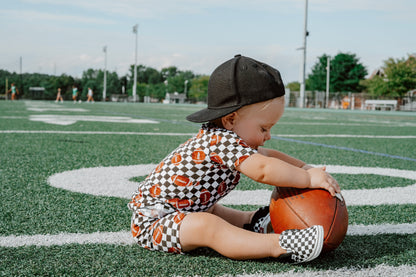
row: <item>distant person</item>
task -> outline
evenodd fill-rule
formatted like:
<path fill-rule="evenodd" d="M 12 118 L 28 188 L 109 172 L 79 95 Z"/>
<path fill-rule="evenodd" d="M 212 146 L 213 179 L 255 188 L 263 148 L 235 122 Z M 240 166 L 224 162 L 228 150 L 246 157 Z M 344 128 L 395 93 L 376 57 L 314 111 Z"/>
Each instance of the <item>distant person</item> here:
<path fill-rule="evenodd" d="M 72 93 L 72 98 L 74 102 L 75 103 L 76 103 L 78 94 L 78 88 L 74 85 L 73 84 Z"/>
<path fill-rule="evenodd" d="M 348 109 L 350 105 L 350 100 L 348 96 L 345 96 L 342 100 L 342 109 Z"/>
<path fill-rule="evenodd" d="M 88 88 L 88 92 L 87 97 L 88 97 L 87 102 L 91 102 L 94 103 L 93 94 L 93 90 L 90 88 Z"/>
<path fill-rule="evenodd" d="M 61 101 L 59 102 L 63 103 L 63 99 L 61 93 L 61 88 L 58 88 L 57 97 L 55 101 L 56 102 Z"/>
<path fill-rule="evenodd" d="M 19 90 L 17 88 L 14 83 L 11 84 L 11 88 L 8 91 L 9 94 L 11 91 L 11 100 L 16 100 L 17 98 L 18 93 L 19 95 Z"/>

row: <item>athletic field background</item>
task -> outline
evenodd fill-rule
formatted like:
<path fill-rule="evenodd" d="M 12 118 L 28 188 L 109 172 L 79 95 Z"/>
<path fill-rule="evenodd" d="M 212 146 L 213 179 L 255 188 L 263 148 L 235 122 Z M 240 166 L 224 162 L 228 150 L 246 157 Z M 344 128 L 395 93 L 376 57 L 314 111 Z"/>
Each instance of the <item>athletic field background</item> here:
<path fill-rule="evenodd" d="M 340 183 L 349 210 L 349 228 L 346 238 L 339 248 L 309 263 L 294 266 L 286 260 L 272 259 L 236 261 L 223 257 L 210 249 L 200 249 L 185 255 L 168 254 L 144 250 L 134 244 L 130 232 L 130 212 L 127 207 L 129 197 L 140 180 L 170 152 L 197 132 L 200 125 L 185 121 L 185 116 L 198 110 L 203 106 L 120 103 L 86 103 L 34 101 L 0 101 L 0 276 L 242 276 L 325 276 L 410 276 L 416 273 L 416 113 L 354 111 L 288 108 L 279 122 L 272 130 L 272 138 L 265 146 L 280 150 L 314 165 L 327 165 L 328 170 Z M 239 186 L 221 202 L 237 209 L 252 210 L 268 203 L 272 187 L 255 183 L 243 177 Z"/>

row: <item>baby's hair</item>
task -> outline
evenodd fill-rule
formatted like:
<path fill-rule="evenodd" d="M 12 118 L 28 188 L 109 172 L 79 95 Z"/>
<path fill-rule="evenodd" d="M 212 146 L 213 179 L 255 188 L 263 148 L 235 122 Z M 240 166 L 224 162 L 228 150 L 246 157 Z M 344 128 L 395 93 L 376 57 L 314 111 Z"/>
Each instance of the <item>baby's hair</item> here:
<path fill-rule="evenodd" d="M 210 121 L 210 123 L 211 123 L 217 126 L 217 127 L 224 128 L 223 124 L 222 123 L 222 117 L 215 119 Z"/>
<path fill-rule="evenodd" d="M 283 100 L 284 102 L 284 97 L 282 96 L 279 97 L 267 100 L 263 102 L 263 106 L 261 107 L 259 111 L 262 111 L 266 109 L 271 103 L 273 101 L 276 99 L 279 100 Z"/>
<path fill-rule="evenodd" d="M 262 102 L 256 103 L 257 104 L 263 104 L 257 108 L 258 110 L 256 111 L 260 112 L 263 111 L 269 107 L 272 102 L 276 100 L 277 101 L 284 101 L 284 97 L 282 96 L 274 98 L 267 100 L 266 100 Z"/>
<path fill-rule="evenodd" d="M 262 102 L 256 103 L 255 104 L 259 104 L 262 103 L 261 107 L 259 107 L 258 112 L 264 111 L 274 100 L 279 101 L 284 101 L 284 96 L 280 96 L 280 97 L 273 98 Z M 209 121 L 212 123 L 217 126 L 223 128 L 222 119 L 222 117 Z M 254 104 L 253 104 L 245 106 L 244 106 L 238 110 L 244 110 L 248 107 Z"/>

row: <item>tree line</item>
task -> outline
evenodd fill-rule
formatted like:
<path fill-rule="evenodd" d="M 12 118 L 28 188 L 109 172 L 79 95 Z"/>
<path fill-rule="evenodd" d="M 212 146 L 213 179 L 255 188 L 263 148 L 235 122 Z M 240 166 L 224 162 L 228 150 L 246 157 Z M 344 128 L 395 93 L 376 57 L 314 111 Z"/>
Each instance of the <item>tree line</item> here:
<path fill-rule="evenodd" d="M 94 100 L 101 101 L 103 96 L 104 82 L 104 70 L 91 68 L 83 71 L 81 79 L 65 74 L 59 76 L 36 73 L 26 73 L 20 74 L 0 69 L 0 80 L 4 80 L 0 83 L 0 94 L 3 94 L 10 87 L 11 83 L 15 83 L 20 91 L 20 97 L 31 99 L 47 99 L 51 100 L 56 98 L 58 88 L 61 88 L 61 95 L 67 100 L 71 99 L 72 89 L 74 85 L 78 88 L 80 99 L 87 99 L 88 87 L 94 91 Z M 186 93 L 189 102 L 193 102 L 206 101 L 208 81 L 209 76 L 195 74 L 191 71 L 182 71 L 174 66 L 167 67 L 159 71 L 151 67 L 147 67 L 143 65 L 137 65 L 137 81 L 136 94 L 142 102 L 145 95 L 157 100 L 158 101 L 164 99 L 167 92 L 172 93 Z M 110 98 L 112 94 L 124 94 L 132 96 L 133 90 L 134 66 L 132 65 L 129 70 L 128 74 L 120 77 L 116 72 L 106 71 L 106 99 Z M 39 87 L 45 88 L 43 94 L 32 95 L 30 88 Z"/>
<path fill-rule="evenodd" d="M 412 55 L 398 59 L 390 58 L 384 61 L 383 66 L 373 75 L 366 79 L 368 72 L 366 68 L 355 54 L 347 53 L 339 53 L 334 57 L 324 54 L 318 58 L 306 80 L 306 90 L 315 91 L 326 91 L 327 70 L 328 60 L 330 67 L 330 76 L 329 89 L 330 93 L 361 92 L 366 92 L 375 98 L 401 98 L 409 91 L 416 88 L 416 57 Z M 66 74 L 58 76 L 38 73 L 26 73 L 20 74 L 0 69 L 0 93 L 1 95 L 9 88 L 11 83 L 15 83 L 24 98 L 55 99 L 57 90 L 61 88 L 62 94 L 65 99 L 70 99 L 73 84 L 78 88 L 82 100 L 87 98 L 88 87 L 94 91 L 94 97 L 96 101 L 101 101 L 104 83 L 104 71 L 100 69 L 90 69 L 84 71 L 81 78 L 75 78 Z M 186 97 L 190 103 L 206 101 L 209 76 L 196 74 L 189 70 L 183 71 L 174 66 L 167 67 L 160 70 L 142 65 L 137 65 L 137 83 L 136 92 L 141 102 L 146 95 L 158 101 L 164 99 L 167 93 L 186 93 Z M 106 71 L 106 96 L 111 98 L 111 94 L 120 94 L 124 93 L 131 96 L 133 92 L 134 65 L 130 65 L 129 73 L 124 76 L 118 76 L 117 72 Z M 30 95 L 29 87 L 41 87 L 45 89 L 41 96 Z M 299 91 L 300 82 L 291 82 L 286 86 L 293 91 Z"/>
<path fill-rule="evenodd" d="M 365 92 L 375 99 L 394 99 L 403 98 L 408 92 L 416 88 L 416 55 L 410 55 L 406 58 L 397 58 L 399 59 L 390 58 L 384 61 L 382 67 L 376 70 L 367 78 L 364 77 L 369 73 L 366 68 L 355 54 L 347 53 L 339 53 L 334 57 L 324 54 L 319 57 L 317 62 L 313 65 L 312 70 L 305 82 L 306 90 L 315 91 L 326 91 L 327 75 L 327 67 L 329 62 L 330 75 L 329 82 L 329 93 Z M 299 91 L 300 84 L 297 82 L 292 82 L 287 85 L 293 91 Z"/>

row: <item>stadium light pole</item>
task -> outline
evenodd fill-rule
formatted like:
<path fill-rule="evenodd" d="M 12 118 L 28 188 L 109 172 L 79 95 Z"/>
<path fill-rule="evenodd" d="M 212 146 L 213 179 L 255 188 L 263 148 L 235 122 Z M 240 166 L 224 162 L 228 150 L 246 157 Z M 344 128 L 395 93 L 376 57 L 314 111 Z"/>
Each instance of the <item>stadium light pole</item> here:
<path fill-rule="evenodd" d="M 304 26 L 304 27 L 303 47 L 297 49 L 299 50 L 303 50 L 303 59 L 302 74 L 302 78 L 300 86 L 300 97 L 301 101 L 300 106 L 302 108 L 304 107 L 305 99 L 305 83 L 306 63 L 306 47 L 307 35 L 308 37 L 309 33 L 307 30 L 307 25 L 308 5 L 308 0 L 305 0 L 305 7 Z"/>
<path fill-rule="evenodd" d="M 184 92 L 185 96 L 186 99 L 187 97 L 187 85 L 189 81 L 190 80 L 185 80 L 184 82 L 185 88 Z"/>
<path fill-rule="evenodd" d="M 327 68 L 326 89 L 326 108 L 329 108 L 329 92 L 330 76 L 330 58 L 328 55 L 327 60 L 327 65 L 326 70 Z"/>
<path fill-rule="evenodd" d="M 136 102 L 136 97 L 137 91 L 136 93 L 137 87 L 137 53 L 138 35 L 138 24 L 137 24 L 133 26 L 133 32 L 135 35 L 135 57 L 134 72 L 134 76 L 133 93 L 133 101 Z"/>
<path fill-rule="evenodd" d="M 9 100 L 8 99 L 8 79 L 6 76 L 5 83 L 5 101 Z"/>
<path fill-rule="evenodd" d="M 20 56 L 20 92 L 23 96 L 24 92 L 23 84 L 22 69 L 22 56 Z"/>
<path fill-rule="evenodd" d="M 106 76 L 107 60 L 107 46 L 105 46 L 103 47 L 103 51 L 105 54 L 105 63 L 104 76 L 103 93 L 103 100 L 105 103 L 106 99 Z"/>

